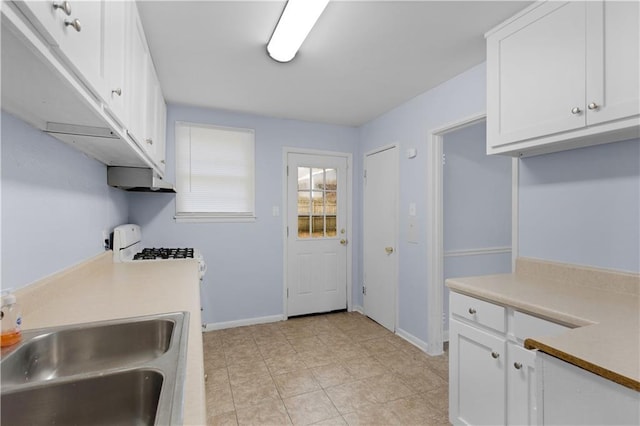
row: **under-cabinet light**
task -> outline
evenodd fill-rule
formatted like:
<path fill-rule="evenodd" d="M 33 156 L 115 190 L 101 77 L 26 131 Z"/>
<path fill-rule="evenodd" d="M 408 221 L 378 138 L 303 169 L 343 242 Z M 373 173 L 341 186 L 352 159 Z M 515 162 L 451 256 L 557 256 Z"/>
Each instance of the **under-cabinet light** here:
<path fill-rule="evenodd" d="M 271 58 L 279 62 L 289 62 L 294 58 L 297 52 L 318 19 L 328 4 L 329 0 L 288 0 L 284 10 L 280 18 L 267 46 L 267 50 Z"/>

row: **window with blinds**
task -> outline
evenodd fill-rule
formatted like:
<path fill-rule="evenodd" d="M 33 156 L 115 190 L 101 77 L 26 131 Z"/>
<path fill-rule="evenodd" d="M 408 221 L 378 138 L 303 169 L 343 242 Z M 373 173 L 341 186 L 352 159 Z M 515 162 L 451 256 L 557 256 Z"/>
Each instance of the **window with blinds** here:
<path fill-rule="evenodd" d="M 255 219 L 255 189 L 254 130 L 222 127 L 182 122 L 176 122 L 176 221 L 234 221 Z"/>

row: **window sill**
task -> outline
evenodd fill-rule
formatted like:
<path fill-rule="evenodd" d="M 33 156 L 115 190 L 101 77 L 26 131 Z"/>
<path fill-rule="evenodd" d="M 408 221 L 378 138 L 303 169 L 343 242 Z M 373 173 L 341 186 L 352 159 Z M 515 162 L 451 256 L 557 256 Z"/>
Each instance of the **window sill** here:
<path fill-rule="evenodd" d="M 218 215 L 214 216 L 204 215 L 200 216 L 190 215 L 175 215 L 174 218 L 177 223 L 251 223 L 256 221 L 256 216 L 220 216 Z"/>

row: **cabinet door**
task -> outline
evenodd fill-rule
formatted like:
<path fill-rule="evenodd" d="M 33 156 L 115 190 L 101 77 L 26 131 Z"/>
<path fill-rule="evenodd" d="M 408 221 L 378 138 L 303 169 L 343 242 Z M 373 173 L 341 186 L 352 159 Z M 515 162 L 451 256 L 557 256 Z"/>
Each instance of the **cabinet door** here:
<path fill-rule="evenodd" d="M 487 139 L 489 147 L 495 147 L 514 142 L 579 128 L 585 125 L 585 12 L 585 2 L 548 2 L 541 5 L 519 19 L 487 37 Z"/>
<path fill-rule="evenodd" d="M 158 83 L 156 90 L 155 114 L 156 132 L 156 157 L 161 176 L 164 175 L 166 164 L 166 106 L 162 92 Z"/>
<path fill-rule="evenodd" d="M 147 126 L 146 118 L 147 100 L 147 91 L 148 61 L 150 60 L 143 28 L 138 15 L 137 9 L 134 2 L 128 4 L 130 16 L 128 36 L 127 75 L 127 105 L 129 113 L 128 127 L 128 131 L 135 141 L 143 150 L 148 151 L 145 141 Z"/>
<path fill-rule="evenodd" d="M 542 412 L 541 423 L 551 425 L 640 425 L 640 392 L 626 387 L 539 351 L 538 356 L 539 369 L 538 386 L 542 387 L 540 406 Z"/>
<path fill-rule="evenodd" d="M 451 319 L 450 324 L 450 390 L 449 401 L 450 419 L 453 424 L 486 425 L 496 425 L 505 424 L 506 411 L 505 406 L 505 379 L 506 343 L 504 339 Z"/>
<path fill-rule="evenodd" d="M 103 91 L 104 79 L 103 73 L 102 46 L 103 16 L 102 9 L 105 1 L 70 1 L 70 15 L 66 14 L 62 8 L 54 8 L 54 4 L 60 4 L 64 2 L 49 1 L 20 1 L 15 3 L 43 37 L 60 55 L 93 90 L 95 94 L 101 95 Z M 77 26 L 70 25 L 75 22 Z"/>
<path fill-rule="evenodd" d="M 507 423 L 511 425 L 537 425 L 537 405 L 535 367 L 535 362 L 536 352 L 528 350 L 514 343 L 507 343 Z"/>
<path fill-rule="evenodd" d="M 629 117 L 640 114 L 640 4 L 636 1 L 627 2 L 617 1 L 587 3 L 587 98 L 587 124 L 591 125 Z"/>
<path fill-rule="evenodd" d="M 128 95 L 124 86 L 125 74 L 126 49 L 125 38 L 127 23 L 126 4 L 122 1 L 111 0 L 106 2 L 105 7 L 105 35 L 104 46 L 105 68 L 105 89 L 103 97 L 106 101 L 109 109 L 113 114 L 115 119 L 126 127 L 126 106 L 125 99 Z"/>
<path fill-rule="evenodd" d="M 154 162 L 162 172 L 164 172 L 165 146 L 166 107 L 158 79 L 156 75 L 152 61 L 148 60 L 147 88 L 146 125 L 145 141 L 148 145 L 149 152 Z"/>

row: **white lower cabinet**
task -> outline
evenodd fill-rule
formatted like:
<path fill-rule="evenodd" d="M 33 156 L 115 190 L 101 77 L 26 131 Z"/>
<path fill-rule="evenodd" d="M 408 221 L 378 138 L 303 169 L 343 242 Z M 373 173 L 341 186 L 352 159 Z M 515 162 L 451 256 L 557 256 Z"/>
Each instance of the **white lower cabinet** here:
<path fill-rule="evenodd" d="M 538 425 L 538 401 L 536 375 L 536 352 L 523 348 L 523 341 L 529 337 L 551 335 L 563 332 L 567 327 L 466 295 L 450 292 L 451 313 L 449 335 L 449 414 L 451 423 L 455 425 Z"/>
<path fill-rule="evenodd" d="M 450 322 L 450 394 L 449 403 L 450 419 L 453 424 L 486 425 L 494 425 L 505 424 L 505 378 L 506 340 L 453 319 Z"/>
<path fill-rule="evenodd" d="M 537 363 L 540 373 L 538 379 L 538 385 L 543 405 L 539 418 L 543 424 L 558 425 L 640 425 L 640 392 L 626 387 L 544 353 L 537 356 Z"/>
<path fill-rule="evenodd" d="M 537 424 L 537 392 L 535 366 L 536 352 L 524 348 L 517 343 L 509 342 L 507 345 L 507 364 L 506 368 L 507 376 L 507 424 L 512 425 L 533 425 Z"/>

